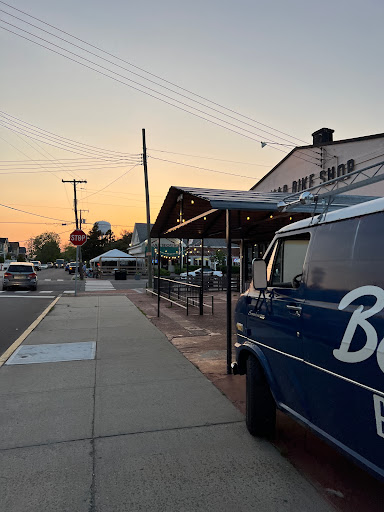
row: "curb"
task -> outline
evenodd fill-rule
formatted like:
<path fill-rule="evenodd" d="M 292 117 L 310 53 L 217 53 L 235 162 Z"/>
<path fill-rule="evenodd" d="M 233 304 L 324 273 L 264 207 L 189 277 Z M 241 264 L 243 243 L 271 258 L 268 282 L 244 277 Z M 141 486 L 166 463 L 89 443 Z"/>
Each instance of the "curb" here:
<path fill-rule="evenodd" d="M 62 296 L 61 294 L 55 298 L 39 316 L 24 332 L 4 353 L 0 358 L 0 366 L 1 368 L 4 364 L 27 337 L 39 324 L 55 305 Z"/>

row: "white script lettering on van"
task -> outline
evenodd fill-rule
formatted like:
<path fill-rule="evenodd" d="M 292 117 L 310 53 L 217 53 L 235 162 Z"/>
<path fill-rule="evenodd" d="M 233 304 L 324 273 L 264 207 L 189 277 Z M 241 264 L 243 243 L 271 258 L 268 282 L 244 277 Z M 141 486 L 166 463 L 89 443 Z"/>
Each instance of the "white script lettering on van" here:
<path fill-rule="evenodd" d="M 380 395 L 373 395 L 374 405 L 375 414 L 376 420 L 376 425 L 377 433 L 380 437 L 384 438 L 384 398 L 379 396 Z"/>
<path fill-rule="evenodd" d="M 353 290 L 345 295 L 340 302 L 338 309 L 342 310 L 349 306 L 352 302 L 361 297 L 369 295 L 376 297 L 376 302 L 371 308 L 364 310 L 364 305 L 359 305 L 352 314 L 341 342 L 340 348 L 334 350 L 333 354 L 338 360 L 349 363 L 356 363 L 361 362 L 367 359 L 377 350 L 376 354 L 379 367 L 384 373 L 384 339 L 379 342 L 377 333 L 375 328 L 366 320 L 381 311 L 384 307 L 384 290 L 376 286 L 363 286 Z M 365 346 L 356 351 L 349 351 L 353 337 L 358 326 L 364 330 L 366 335 L 366 341 Z"/>

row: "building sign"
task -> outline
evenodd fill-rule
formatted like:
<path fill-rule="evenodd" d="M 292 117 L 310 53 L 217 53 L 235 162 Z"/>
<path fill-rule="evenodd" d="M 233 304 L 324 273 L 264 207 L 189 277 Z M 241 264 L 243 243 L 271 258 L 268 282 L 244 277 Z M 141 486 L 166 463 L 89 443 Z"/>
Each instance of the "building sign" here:
<path fill-rule="evenodd" d="M 337 166 L 328 167 L 327 171 L 322 169 L 318 174 L 312 173 L 297 180 L 292 181 L 291 188 L 287 184 L 270 191 L 273 192 L 290 192 L 294 193 L 303 191 L 314 186 L 319 179 L 321 183 L 323 183 L 338 177 L 345 176 L 347 177 L 347 175 L 354 171 L 355 165 L 354 159 L 349 159 L 346 163 L 342 163 Z"/>

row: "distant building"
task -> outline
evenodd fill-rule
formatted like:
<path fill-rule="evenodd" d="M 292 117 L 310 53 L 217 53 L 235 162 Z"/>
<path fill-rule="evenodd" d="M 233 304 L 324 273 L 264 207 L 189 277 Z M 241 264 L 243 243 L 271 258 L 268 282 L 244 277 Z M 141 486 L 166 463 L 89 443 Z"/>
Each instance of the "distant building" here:
<path fill-rule="evenodd" d="M 1 255 L 4 259 L 5 260 L 7 255 L 10 251 L 9 243 L 8 238 L 0 238 L 0 257 Z"/>
<path fill-rule="evenodd" d="M 207 266 L 211 268 L 216 269 L 217 262 L 216 257 L 217 251 L 219 251 L 225 255 L 225 265 L 226 263 L 227 245 L 225 239 L 211 238 L 204 239 L 203 262 L 203 266 Z M 193 265 L 201 266 L 201 240 L 197 239 L 192 239 L 188 241 L 186 250 L 190 264 Z M 235 244 L 232 244 L 232 264 L 240 264 L 240 257 L 239 246 Z"/>
<path fill-rule="evenodd" d="M 180 246 L 180 241 L 176 239 L 161 238 L 160 242 L 161 262 L 163 268 L 168 268 L 169 270 L 173 270 L 173 266 L 178 265 Z M 136 257 L 145 257 L 147 250 L 147 223 L 135 223 L 132 238 L 131 246 L 128 250 L 129 254 Z M 153 260 L 156 262 L 158 257 L 158 239 L 154 238 L 151 238 Z M 151 224 L 151 229 L 153 225 Z"/>
<path fill-rule="evenodd" d="M 19 242 L 9 242 L 9 251 L 11 255 L 11 259 L 17 260 L 17 258 L 20 252 L 19 250 L 20 250 Z"/>

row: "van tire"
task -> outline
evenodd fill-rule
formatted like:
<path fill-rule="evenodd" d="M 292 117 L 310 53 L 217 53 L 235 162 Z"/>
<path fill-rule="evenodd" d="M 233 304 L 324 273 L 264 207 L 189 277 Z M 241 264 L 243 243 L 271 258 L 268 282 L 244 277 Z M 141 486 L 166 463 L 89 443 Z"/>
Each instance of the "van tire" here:
<path fill-rule="evenodd" d="M 250 355 L 247 360 L 246 387 L 246 423 L 249 433 L 254 436 L 270 438 L 274 436 L 276 423 L 276 406 L 263 370 L 259 362 L 254 356 Z"/>

